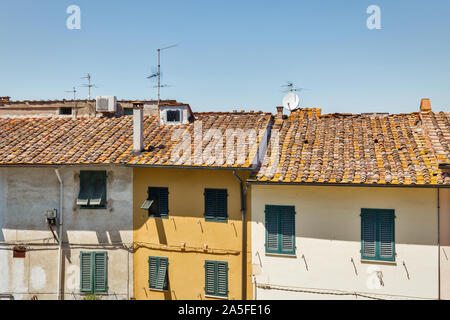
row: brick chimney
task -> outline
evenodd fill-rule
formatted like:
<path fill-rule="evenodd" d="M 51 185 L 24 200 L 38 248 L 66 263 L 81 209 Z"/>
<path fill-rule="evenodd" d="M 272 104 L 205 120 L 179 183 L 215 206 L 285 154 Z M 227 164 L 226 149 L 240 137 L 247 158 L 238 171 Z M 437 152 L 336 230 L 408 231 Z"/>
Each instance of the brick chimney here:
<path fill-rule="evenodd" d="M 420 112 L 431 112 L 431 103 L 429 98 L 425 98 L 421 100 L 420 108 Z"/>
<path fill-rule="evenodd" d="M 277 111 L 276 119 L 278 119 L 282 120 L 283 116 L 283 111 L 284 107 L 282 106 L 278 106 L 276 107 Z"/>
<path fill-rule="evenodd" d="M 137 102 L 133 102 L 133 151 L 134 153 L 138 153 L 142 152 L 144 148 L 143 141 L 143 107 L 144 103 L 140 101 L 135 101 Z"/>

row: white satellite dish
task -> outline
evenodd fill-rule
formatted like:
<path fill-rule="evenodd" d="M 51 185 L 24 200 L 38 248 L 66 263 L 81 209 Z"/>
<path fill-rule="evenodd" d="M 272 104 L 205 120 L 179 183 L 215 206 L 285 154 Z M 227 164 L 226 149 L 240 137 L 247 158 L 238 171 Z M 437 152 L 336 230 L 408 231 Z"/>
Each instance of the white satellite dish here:
<path fill-rule="evenodd" d="M 283 106 L 287 109 L 291 111 L 297 108 L 300 102 L 299 96 L 296 94 L 292 92 L 287 93 L 283 99 Z"/>

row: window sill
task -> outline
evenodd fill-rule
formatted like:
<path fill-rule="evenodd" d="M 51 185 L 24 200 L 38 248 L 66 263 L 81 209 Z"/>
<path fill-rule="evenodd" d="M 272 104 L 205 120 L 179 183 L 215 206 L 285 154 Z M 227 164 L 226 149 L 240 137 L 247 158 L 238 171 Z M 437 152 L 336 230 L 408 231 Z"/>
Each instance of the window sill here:
<path fill-rule="evenodd" d="M 224 223 L 228 223 L 228 220 L 223 220 L 209 219 L 205 219 L 205 222 L 213 222 Z"/>
<path fill-rule="evenodd" d="M 224 297 L 226 296 L 220 296 L 210 295 L 206 295 L 205 293 L 205 297 L 210 298 L 212 298 L 224 300 L 228 300 L 228 296 Z"/>
<path fill-rule="evenodd" d="M 266 252 L 265 255 L 268 256 L 280 257 L 293 258 L 297 258 L 297 255 L 295 254 L 291 254 L 275 253 L 270 253 Z"/>
<path fill-rule="evenodd" d="M 396 261 L 392 261 L 376 260 L 361 259 L 360 262 L 363 264 L 376 264 L 391 265 L 395 266 L 397 265 Z"/>
<path fill-rule="evenodd" d="M 164 289 L 162 290 L 153 288 L 149 288 L 149 291 L 164 292 L 169 292 L 169 290 L 168 289 Z"/>

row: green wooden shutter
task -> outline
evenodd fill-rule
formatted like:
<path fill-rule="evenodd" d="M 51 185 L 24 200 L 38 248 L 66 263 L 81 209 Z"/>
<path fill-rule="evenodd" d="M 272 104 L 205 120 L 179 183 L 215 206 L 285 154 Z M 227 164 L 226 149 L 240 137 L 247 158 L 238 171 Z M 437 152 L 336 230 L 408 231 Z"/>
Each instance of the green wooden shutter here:
<path fill-rule="evenodd" d="M 90 252 L 80 252 L 80 291 L 83 292 L 91 292 L 93 291 L 92 280 L 93 282 L 92 275 L 92 266 L 93 262 L 92 260 L 92 256 Z"/>
<path fill-rule="evenodd" d="M 215 295 L 216 293 L 216 287 L 215 283 L 216 275 L 216 266 L 215 262 L 211 261 L 205 261 L 205 293 L 208 295 Z"/>
<path fill-rule="evenodd" d="M 91 172 L 91 197 L 89 205 L 92 206 L 103 206 L 105 205 L 106 195 L 106 172 L 102 171 L 95 171 Z"/>
<path fill-rule="evenodd" d="M 149 288 L 156 289 L 157 278 L 158 272 L 158 259 L 155 257 L 149 257 Z"/>
<path fill-rule="evenodd" d="M 227 190 L 223 189 L 219 189 L 221 190 L 216 190 L 216 216 L 217 220 L 222 221 L 226 221 L 228 217 L 227 216 L 227 196 L 228 198 Z"/>
<path fill-rule="evenodd" d="M 379 223 L 378 224 L 379 228 L 378 232 L 379 238 L 379 254 L 380 258 L 384 259 L 393 260 L 394 258 L 394 214 L 379 214 L 378 219 Z"/>
<path fill-rule="evenodd" d="M 375 213 L 362 213 L 362 258 L 376 258 L 376 234 L 377 218 Z"/>
<path fill-rule="evenodd" d="M 281 211 L 279 215 L 281 232 L 280 237 L 281 253 L 295 254 L 295 219 L 294 213 L 286 207 L 279 210 Z"/>
<path fill-rule="evenodd" d="M 210 220 L 214 220 L 216 215 L 215 210 L 215 194 L 214 190 L 210 189 L 205 189 L 204 193 L 205 207 L 205 211 L 204 216 L 205 214 L 205 219 Z"/>
<path fill-rule="evenodd" d="M 216 267 L 217 265 L 217 290 L 216 294 L 220 296 L 227 296 L 228 294 L 228 263 L 226 262 L 217 262 Z"/>
<path fill-rule="evenodd" d="M 94 291 L 97 292 L 106 292 L 107 290 L 107 253 L 105 252 L 94 252 L 93 254 L 95 267 L 94 268 Z"/>
<path fill-rule="evenodd" d="M 266 251 L 274 253 L 278 252 L 279 246 L 279 218 L 277 213 L 272 211 L 267 205 L 266 207 L 266 217 L 265 221 L 266 225 Z"/>
<path fill-rule="evenodd" d="M 160 216 L 165 217 L 167 217 L 169 212 L 168 203 L 168 197 L 169 191 L 168 193 L 168 188 L 159 188 L 159 212 Z"/>
<path fill-rule="evenodd" d="M 81 171 L 80 174 L 80 187 L 79 194 L 77 200 L 77 205 L 83 206 L 87 206 L 89 204 L 90 194 L 91 196 L 90 185 L 90 176 L 89 172 L 85 171 Z"/>
<path fill-rule="evenodd" d="M 167 282 L 167 275 L 168 259 L 166 258 L 159 258 L 158 261 L 157 271 L 158 273 L 156 279 L 156 289 L 161 290 L 165 289 L 165 285 Z"/>

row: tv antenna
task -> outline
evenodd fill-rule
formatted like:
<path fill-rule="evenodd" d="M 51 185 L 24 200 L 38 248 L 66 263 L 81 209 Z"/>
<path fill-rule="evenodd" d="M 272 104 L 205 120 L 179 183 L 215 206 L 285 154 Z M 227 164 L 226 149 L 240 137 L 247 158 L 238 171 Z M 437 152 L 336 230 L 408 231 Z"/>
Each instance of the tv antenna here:
<path fill-rule="evenodd" d="M 284 91 L 282 92 L 299 92 L 305 89 L 303 88 L 295 88 L 294 83 L 289 81 L 287 81 L 286 84 L 281 86 L 281 87 L 285 87 L 288 88 Z"/>
<path fill-rule="evenodd" d="M 179 44 L 175 44 L 163 48 L 159 48 L 157 49 L 158 59 L 158 67 L 157 72 L 152 73 L 151 75 L 146 78 L 148 79 L 155 78 L 155 76 L 158 80 L 158 83 L 156 87 L 158 88 L 158 106 L 160 102 L 160 91 L 161 87 L 166 87 L 169 85 L 161 85 L 161 74 L 160 59 L 161 51 L 172 48 L 177 46 Z"/>
<path fill-rule="evenodd" d="M 91 100 L 91 88 L 98 88 L 95 84 L 91 84 L 91 76 L 89 72 L 87 75 L 87 76 L 80 78 L 82 79 L 86 79 L 88 80 L 88 84 L 83 84 L 82 87 L 87 87 L 88 89 L 88 100 Z"/>
<path fill-rule="evenodd" d="M 77 91 L 75 87 L 73 87 L 73 90 L 68 91 L 64 91 L 68 93 L 73 93 L 73 99 L 75 102 L 76 98 L 76 93 Z"/>

